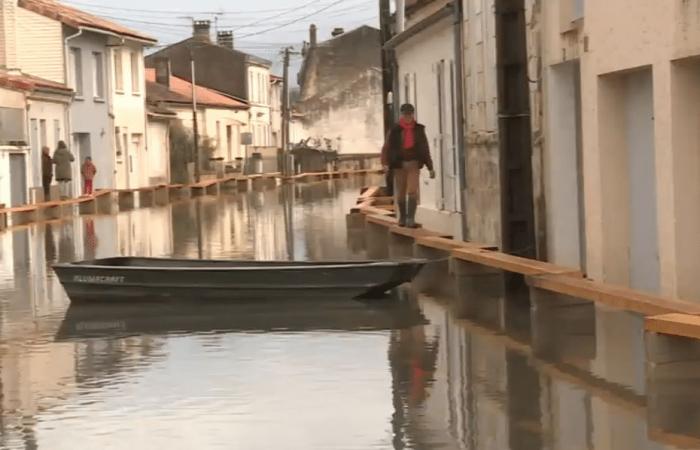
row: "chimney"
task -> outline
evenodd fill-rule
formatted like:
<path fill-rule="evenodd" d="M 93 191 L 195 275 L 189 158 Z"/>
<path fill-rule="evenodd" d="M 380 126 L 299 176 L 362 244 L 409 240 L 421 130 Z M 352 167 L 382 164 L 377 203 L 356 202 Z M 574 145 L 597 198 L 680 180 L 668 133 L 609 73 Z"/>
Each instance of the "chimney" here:
<path fill-rule="evenodd" d="M 169 58 L 163 57 L 154 58 L 155 74 L 155 80 L 157 84 L 163 85 L 169 88 L 169 84 L 171 72 L 170 62 Z"/>
<path fill-rule="evenodd" d="M 309 29 L 310 41 L 310 48 L 312 48 L 316 47 L 317 43 L 317 28 L 315 24 L 311 24 Z"/>
<path fill-rule="evenodd" d="M 217 44 L 222 47 L 232 50 L 234 49 L 234 40 L 233 31 L 217 31 Z"/>
<path fill-rule="evenodd" d="M 211 22 L 208 20 L 195 20 L 193 23 L 193 38 L 198 41 L 211 43 L 210 30 L 210 26 Z"/>
<path fill-rule="evenodd" d="M 340 27 L 337 27 L 333 29 L 332 34 L 331 32 L 332 37 L 336 37 L 341 35 L 344 34 L 344 29 Z"/>

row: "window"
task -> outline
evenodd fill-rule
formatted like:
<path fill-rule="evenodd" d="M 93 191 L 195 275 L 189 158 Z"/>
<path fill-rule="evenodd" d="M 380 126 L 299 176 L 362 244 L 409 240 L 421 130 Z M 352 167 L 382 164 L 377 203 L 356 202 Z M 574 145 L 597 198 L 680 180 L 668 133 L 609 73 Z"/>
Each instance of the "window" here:
<path fill-rule="evenodd" d="M 116 151 L 116 155 L 121 157 L 122 153 L 122 149 L 120 127 L 115 127 L 115 135 Z"/>
<path fill-rule="evenodd" d="M 114 74 L 115 88 L 117 92 L 123 93 L 123 75 L 122 58 L 122 54 L 120 49 L 114 49 Z"/>
<path fill-rule="evenodd" d="M 44 119 L 40 119 L 39 124 L 39 130 L 40 148 L 41 148 L 48 145 L 47 128 L 47 121 Z"/>
<path fill-rule="evenodd" d="M 254 86 L 254 79 L 253 74 L 254 73 L 250 72 L 248 78 L 248 88 L 249 100 L 251 101 L 255 101 L 254 94 L 255 93 Z"/>
<path fill-rule="evenodd" d="M 94 99 L 105 99 L 104 84 L 104 68 L 103 57 L 102 53 L 98 52 L 93 52 L 94 65 L 93 70 Z"/>
<path fill-rule="evenodd" d="M 132 94 L 139 94 L 141 90 L 140 79 L 140 73 L 139 54 L 136 52 L 131 52 L 131 74 Z"/>
<path fill-rule="evenodd" d="M 221 132 L 221 125 L 220 121 L 216 121 L 216 146 L 217 150 L 221 150 L 222 149 Z"/>
<path fill-rule="evenodd" d="M 61 124 L 60 120 L 56 119 L 54 121 L 54 139 L 56 146 L 58 142 L 58 141 L 62 140 L 62 133 Z"/>
<path fill-rule="evenodd" d="M 75 91 L 77 97 L 83 97 L 83 81 L 82 62 L 82 58 L 81 49 L 73 47 L 71 46 L 69 56 L 71 72 L 70 75 L 70 80 L 71 86 Z"/>

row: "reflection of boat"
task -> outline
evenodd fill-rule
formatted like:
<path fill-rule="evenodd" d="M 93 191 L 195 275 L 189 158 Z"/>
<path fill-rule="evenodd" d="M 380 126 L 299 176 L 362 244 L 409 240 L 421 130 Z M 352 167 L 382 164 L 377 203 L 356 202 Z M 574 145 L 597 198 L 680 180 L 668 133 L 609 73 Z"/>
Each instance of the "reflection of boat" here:
<path fill-rule="evenodd" d="M 339 296 L 350 298 L 361 296 L 376 296 L 413 279 L 424 264 L 424 260 L 322 262 L 205 260 L 117 257 L 96 260 L 54 265 L 54 270 L 71 300 L 176 299 L 206 299 L 261 298 L 299 296 L 314 296 L 318 297 Z"/>
<path fill-rule="evenodd" d="M 100 303 L 72 304 L 67 311 L 56 337 L 59 340 L 88 337 L 197 332 L 264 331 L 346 331 L 399 329 L 427 323 L 416 302 L 391 299 L 368 302 L 352 300 L 339 300 L 299 298 L 282 300 L 227 302 L 178 302 L 135 304 L 131 303 L 111 304 Z"/>

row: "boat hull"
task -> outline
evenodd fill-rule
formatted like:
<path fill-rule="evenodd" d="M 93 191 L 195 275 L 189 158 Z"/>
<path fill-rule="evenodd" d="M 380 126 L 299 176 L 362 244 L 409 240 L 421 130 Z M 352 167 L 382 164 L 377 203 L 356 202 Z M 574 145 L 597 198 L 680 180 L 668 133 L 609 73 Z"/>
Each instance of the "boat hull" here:
<path fill-rule="evenodd" d="M 425 262 L 421 260 L 374 262 L 311 263 L 228 261 L 172 260 L 149 258 L 112 258 L 87 262 L 55 265 L 54 270 L 71 300 L 77 302 L 81 301 L 186 300 L 221 300 L 304 297 L 325 298 L 378 296 L 393 288 L 413 279 Z"/>

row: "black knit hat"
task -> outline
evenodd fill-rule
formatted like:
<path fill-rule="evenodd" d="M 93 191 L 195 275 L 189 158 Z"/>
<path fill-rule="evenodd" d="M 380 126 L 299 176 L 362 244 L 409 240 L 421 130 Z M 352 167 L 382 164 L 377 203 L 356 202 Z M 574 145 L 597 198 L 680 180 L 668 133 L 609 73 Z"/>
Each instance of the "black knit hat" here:
<path fill-rule="evenodd" d="M 408 103 L 404 104 L 400 107 L 400 112 L 403 114 L 411 114 L 415 112 L 415 109 L 413 105 Z"/>

